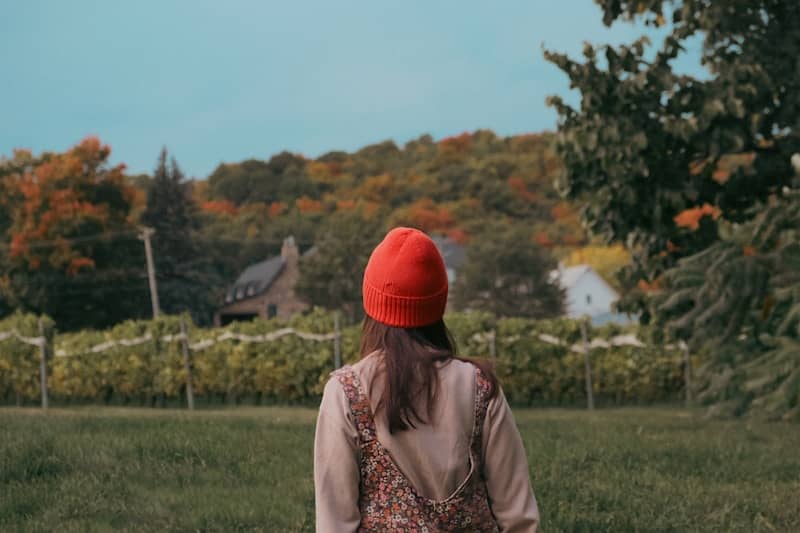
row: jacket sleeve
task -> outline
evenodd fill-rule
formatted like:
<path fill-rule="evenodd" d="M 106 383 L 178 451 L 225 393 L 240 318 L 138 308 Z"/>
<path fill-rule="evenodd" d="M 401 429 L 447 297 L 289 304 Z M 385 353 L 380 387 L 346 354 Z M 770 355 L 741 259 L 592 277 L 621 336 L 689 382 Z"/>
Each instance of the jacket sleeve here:
<path fill-rule="evenodd" d="M 530 480 L 526 454 L 519 431 L 502 390 L 490 401 L 484 425 L 482 441 L 484 474 L 491 508 L 501 532 L 536 532 L 539 524 L 539 513 Z"/>
<path fill-rule="evenodd" d="M 360 521 L 360 514 L 358 505 L 360 476 L 358 435 L 344 390 L 336 377 L 329 379 L 324 390 L 317 421 L 314 446 L 314 472 L 316 523 L 316 531 L 320 533 L 357 531 Z"/>

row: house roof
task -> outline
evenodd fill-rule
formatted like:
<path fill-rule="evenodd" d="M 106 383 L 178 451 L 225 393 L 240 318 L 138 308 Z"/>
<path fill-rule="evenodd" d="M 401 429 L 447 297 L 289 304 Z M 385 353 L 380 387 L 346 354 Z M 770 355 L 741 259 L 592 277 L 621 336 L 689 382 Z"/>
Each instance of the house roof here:
<path fill-rule="evenodd" d="M 225 299 L 226 303 L 230 303 L 237 300 L 248 298 L 266 291 L 272 283 L 282 271 L 285 265 L 285 259 L 279 255 L 263 261 L 249 266 L 243 271 L 229 290 Z"/>
<path fill-rule="evenodd" d="M 592 269 L 589 265 L 583 264 L 562 268 L 557 273 L 560 279 L 560 283 L 563 288 L 569 288 L 575 286 L 583 275 L 589 273 Z"/>
<path fill-rule="evenodd" d="M 436 235 L 431 237 L 435 245 L 436 245 L 443 257 L 446 267 L 457 271 L 466 261 L 466 254 L 465 247 L 446 236 Z"/>
<path fill-rule="evenodd" d="M 581 264 L 568 267 L 559 266 L 557 270 L 550 271 L 550 279 L 554 280 L 558 280 L 560 285 L 563 289 L 568 290 L 576 286 L 581 279 L 586 275 L 592 275 L 610 290 L 614 295 L 619 292 L 588 264 Z"/>

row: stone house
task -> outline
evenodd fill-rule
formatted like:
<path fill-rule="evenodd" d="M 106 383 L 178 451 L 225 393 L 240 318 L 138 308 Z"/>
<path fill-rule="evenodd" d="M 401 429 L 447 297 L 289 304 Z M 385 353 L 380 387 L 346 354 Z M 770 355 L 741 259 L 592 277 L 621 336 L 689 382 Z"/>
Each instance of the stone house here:
<path fill-rule="evenodd" d="M 242 272 L 226 294 L 224 305 L 214 315 L 214 325 L 223 326 L 235 320 L 249 320 L 256 317 L 267 319 L 275 317 L 288 318 L 294 314 L 306 310 L 310 306 L 294 293 L 294 287 L 299 275 L 299 250 L 293 237 L 289 237 L 283 241 L 280 255 L 249 266 Z"/>

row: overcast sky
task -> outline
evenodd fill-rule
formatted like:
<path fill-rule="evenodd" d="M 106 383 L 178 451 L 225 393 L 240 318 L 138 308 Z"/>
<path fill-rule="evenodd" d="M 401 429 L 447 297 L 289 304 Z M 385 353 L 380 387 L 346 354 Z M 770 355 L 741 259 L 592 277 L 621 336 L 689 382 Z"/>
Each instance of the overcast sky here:
<path fill-rule="evenodd" d="M 5 3 L 0 11 L 0 154 L 9 155 L 14 147 L 62 151 L 92 133 L 113 147 L 113 162 L 125 162 L 132 173 L 151 172 L 161 146 L 166 144 L 189 176 L 206 177 L 220 162 L 265 157 L 285 149 L 313 157 L 334 149 L 351 150 L 389 138 L 401 143 L 427 132 L 436 138 L 485 127 L 503 135 L 555 129 L 555 113 L 544 105 L 547 94 L 568 94 L 567 77 L 543 59 L 541 46 L 578 55 L 583 42 L 630 42 L 645 30 L 622 23 L 609 29 L 602 26 L 599 8 L 591 0 L 533 1 L 349 1 L 139 0 L 132 2 L 73 0 L 28 0 Z M 688 70 L 700 68 L 687 59 Z"/>

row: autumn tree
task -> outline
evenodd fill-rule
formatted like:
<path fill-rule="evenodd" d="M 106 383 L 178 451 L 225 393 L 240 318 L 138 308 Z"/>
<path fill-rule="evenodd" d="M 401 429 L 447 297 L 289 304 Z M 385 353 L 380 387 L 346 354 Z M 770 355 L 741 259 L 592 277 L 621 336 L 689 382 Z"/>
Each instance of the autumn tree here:
<path fill-rule="evenodd" d="M 551 274 L 557 267 L 556 262 L 545 249 L 535 244 L 531 232 L 526 226 L 495 223 L 486 227 L 482 233 L 472 238 L 467 246 L 467 259 L 465 264 L 458 272 L 452 291 L 453 304 L 456 308 L 488 311 L 500 316 L 521 316 L 535 318 L 547 318 L 560 315 L 563 310 L 563 293 L 556 280 Z"/>
<path fill-rule="evenodd" d="M 136 229 L 130 220 L 134 194 L 124 176 L 124 165 L 109 166 L 110 148 L 95 137 L 88 137 L 65 153 L 45 153 L 35 157 L 27 152 L 17 152 L 12 160 L 4 164 L 4 187 L 14 202 L 8 206 L 7 256 L 4 263 L 0 288 L 5 299 L 15 308 L 51 315 L 61 329 L 105 326 L 127 318 L 142 316 L 147 307 L 147 291 L 142 248 L 136 237 Z"/>

